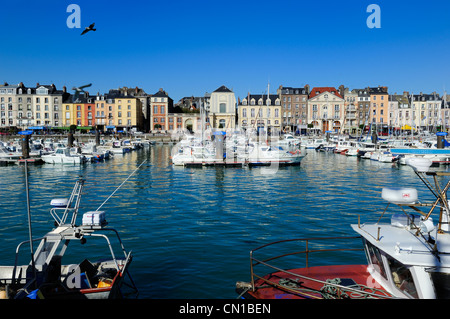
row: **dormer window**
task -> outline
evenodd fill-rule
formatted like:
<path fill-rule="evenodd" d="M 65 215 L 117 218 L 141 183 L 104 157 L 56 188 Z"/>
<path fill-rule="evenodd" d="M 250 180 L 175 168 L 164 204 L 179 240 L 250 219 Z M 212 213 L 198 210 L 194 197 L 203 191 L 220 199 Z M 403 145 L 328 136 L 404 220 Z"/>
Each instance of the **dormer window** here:
<path fill-rule="evenodd" d="M 46 88 L 42 87 L 41 87 L 36 90 L 36 94 L 42 95 L 46 95 L 48 94 L 48 90 Z"/>

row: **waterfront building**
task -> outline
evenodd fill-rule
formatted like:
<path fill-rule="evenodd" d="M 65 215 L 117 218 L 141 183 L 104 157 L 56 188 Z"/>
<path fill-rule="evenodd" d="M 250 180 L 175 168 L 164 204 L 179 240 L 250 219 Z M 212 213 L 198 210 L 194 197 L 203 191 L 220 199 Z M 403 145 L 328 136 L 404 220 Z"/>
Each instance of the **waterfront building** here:
<path fill-rule="evenodd" d="M 33 88 L 25 87 L 23 83 L 16 85 L 11 85 L 5 82 L 4 85 L 0 85 L 0 129 L 3 131 L 16 130 L 17 128 L 21 129 L 25 129 L 29 126 L 34 125 L 33 102 L 33 96 L 35 89 Z"/>
<path fill-rule="evenodd" d="M 344 100 L 340 93 L 333 87 L 314 87 L 309 94 L 308 105 L 308 127 L 315 132 L 320 131 L 323 133 L 327 131 L 331 131 L 340 132 L 344 119 Z"/>
<path fill-rule="evenodd" d="M 260 133 L 268 133 L 272 135 L 278 134 L 279 132 L 283 130 L 282 121 L 282 111 L 281 100 L 278 94 L 273 94 L 268 96 L 264 94 L 248 94 L 238 105 L 238 127 L 247 131 L 257 131 Z"/>
<path fill-rule="evenodd" d="M 229 89 L 225 86 L 221 86 L 213 92 L 211 93 L 210 102 L 209 118 L 209 122 L 212 128 L 229 129 L 234 129 L 236 126 L 236 109 L 237 105 L 235 95 L 233 91 Z"/>
<path fill-rule="evenodd" d="M 441 102 L 441 108 L 440 121 L 438 122 L 440 130 L 447 132 L 449 132 L 450 128 L 450 96 L 448 96 L 445 92 Z"/>
<path fill-rule="evenodd" d="M 348 134 L 354 134 L 359 131 L 357 119 L 358 97 L 358 90 L 353 89 L 351 91 L 347 88 L 345 88 L 343 93 L 341 93 L 344 99 L 344 118 L 343 127 L 341 131 Z"/>
<path fill-rule="evenodd" d="M 34 102 L 34 107 L 35 125 L 39 127 L 39 126 L 43 126 L 49 129 L 54 127 L 58 127 L 61 125 L 62 113 L 62 104 L 64 97 L 68 94 L 65 87 L 63 87 L 63 90 L 57 90 L 55 84 L 47 85 L 41 85 L 37 83 L 35 91 Z"/>
<path fill-rule="evenodd" d="M 370 87 L 368 88 L 370 96 L 371 108 L 369 114 L 370 118 L 369 120 L 373 127 L 375 126 L 376 131 L 379 132 L 384 133 L 388 132 L 388 116 L 389 118 L 388 105 L 389 99 L 388 88 L 384 86 L 380 86 L 376 87 Z"/>
<path fill-rule="evenodd" d="M 400 95 L 394 94 L 389 96 L 389 117 L 390 121 L 388 122 L 394 130 L 409 131 L 413 130 L 413 122 L 411 102 L 409 92 L 404 92 Z"/>
<path fill-rule="evenodd" d="M 388 110 L 389 114 L 388 119 L 388 124 L 390 132 L 395 132 L 393 131 L 400 129 L 398 128 L 399 122 L 398 123 L 399 116 L 399 99 L 398 99 L 396 94 L 392 95 L 390 93 L 388 100 Z"/>
<path fill-rule="evenodd" d="M 139 98 L 131 96 L 122 96 L 114 98 L 115 104 L 114 125 L 116 126 L 116 130 L 119 131 L 121 130 L 126 132 L 133 131 L 142 131 L 143 127 L 144 117 L 143 117 L 141 100 Z"/>
<path fill-rule="evenodd" d="M 282 107 L 281 111 L 282 115 L 282 129 L 286 132 L 301 132 L 306 133 L 307 127 L 308 113 L 307 102 L 308 104 L 309 85 L 305 85 L 305 87 L 284 87 L 280 85 L 277 91 L 280 98 Z"/>
<path fill-rule="evenodd" d="M 63 99 L 67 94 L 65 86 L 63 90 L 57 90 L 55 84 L 47 85 L 41 85 L 37 83 L 36 88 L 26 87 L 22 82 L 17 85 L 11 85 L 7 83 L 0 87 L 0 127 L 4 129 L 10 129 L 14 130 L 21 129 L 28 129 L 41 130 L 61 125 L 62 111 L 61 107 Z"/>
<path fill-rule="evenodd" d="M 207 115 L 210 110 L 210 94 L 206 93 L 204 97 L 196 97 L 192 96 L 188 97 L 183 97 L 174 107 L 174 111 L 169 114 L 169 130 L 175 132 L 181 132 L 185 130 L 192 132 L 202 132 L 202 122 L 204 131 L 210 129 L 209 117 Z"/>
<path fill-rule="evenodd" d="M 150 130 L 150 101 L 151 95 L 146 93 L 142 88 L 137 87 L 133 88 L 125 87 L 121 87 L 116 90 L 110 90 L 110 92 L 115 91 L 117 95 L 121 95 L 126 97 L 128 96 L 140 99 L 141 105 L 142 118 L 141 129 L 142 131 L 147 132 Z"/>
<path fill-rule="evenodd" d="M 168 116 L 169 112 L 173 112 L 173 101 L 165 91 L 161 88 L 159 91 L 152 95 L 150 99 L 150 103 L 151 115 L 150 114 L 151 128 L 153 130 L 159 130 L 164 131 L 168 129 Z"/>
<path fill-rule="evenodd" d="M 364 132 L 365 130 L 369 130 L 370 124 L 370 96 L 368 88 L 363 88 L 361 89 L 354 89 L 357 93 L 357 108 L 356 117 L 357 126 L 361 132 Z"/>
<path fill-rule="evenodd" d="M 431 131 L 435 130 L 437 126 L 441 125 L 440 120 L 441 99 L 437 93 L 433 92 L 430 94 L 425 94 L 421 92 L 416 95 L 412 95 L 413 112 L 414 122 L 414 126 L 418 129 Z"/>
<path fill-rule="evenodd" d="M 72 95 L 64 100 L 62 104 L 63 113 L 62 117 L 64 117 L 64 127 L 60 127 L 66 129 L 73 125 L 78 127 L 76 129 L 91 130 L 95 124 L 95 100 L 96 100 L 94 96 L 90 96 L 88 92 L 83 92 L 85 93 L 79 95 L 75 102 Z"/>
<path fill-rule="evenodd" d="M 114 117 L 115 107 L 115 100 L 107 95 L 97 95 L 95 102 L 95 107 L 94 111 L 95 115 L 95 126 L 97 130 L 103 131 L 107 131 L 109 130 L 113 132 L 115 129 Z"/>

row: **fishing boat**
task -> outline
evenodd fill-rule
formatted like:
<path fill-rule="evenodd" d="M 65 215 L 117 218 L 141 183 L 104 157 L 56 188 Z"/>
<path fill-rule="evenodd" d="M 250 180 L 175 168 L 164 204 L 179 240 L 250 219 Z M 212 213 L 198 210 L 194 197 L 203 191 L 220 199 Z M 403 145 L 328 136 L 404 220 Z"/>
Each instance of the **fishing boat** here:
<path fill-rule="evenodd" d="M 450 298 L 449 282 L 450 272 L 450 205 L 446 194 L 450 184 L 450 173 L 430 168 L 432 162 L 426 159 L 416 158 L 407 162 L 431 193 L 432 200 L 419 202 L 417 189 L 410 187 L 382 188 L 381 196 L 388 204 L 376 223 L 363 223 L 359 221 L 351 226 L 356 236 L 346 237 L 284 240 L 263 245 L 250 252 L 250 282 L 237 282 L 236 290 L 241 298 L 272 299 L 282 298 L 303 299 L 395 299 L 399 298 L 436 299 Z M 355 257 L 355 251 L 362 248 L 347 244 L 356 240 L 361 243 L 368 263 L 352 263 L 362 257 Z M 332 255 L 340 254 L 340 260 L 345 252 L 350 253 L 351 263 L 337 266 L 332 260 Z M 328 265 L 321 264 L 327 255 L 330 261 Z M 305 265 L 301 268 L 292 267 L 293 263 L 297 266 L 300 261 Z M 396 212 L 391 210 L 390 205 L 399 208 Z M 291 246 L 286 252 L 282 249 L 286 246 Z M 315 263 L 314 256 L 319 258 L 319 262 Z"/>
<path fill-rule="evenodd" d="M 21 158 L 22 158 L 22 154 L 17 152 L 14 152 L 10 151 L 4 147 L 0 147 L 0 160 L 17 160 Z"/>
<path fill-rule="evenodd" d="M 295 137 L 291 134 L 284 134 L 282 139 L 279 140 L 275 143 L 278 145 L 282 147 L 300 147 L 301 141 L 300 139 Z"/>
<path fill-rule="evenodd" d="M 48 154 L 46 155 L 42 155 L 41 158 L 45 163 L 56 164 L 81 164 L 86 162 L 87 160 L 85 156 L 80 154 L 72 154 L 69 148 L 57 148 L 54 153 Z"/>
<path fill-rule="evenodd" d="M 238 154 L 238 158 L 240 158 L 245 161 L 246 165 L 251 167 L 260 166 L 269 166 L 273 165 L 286 166 L 300 165 L 301 161 L 305 156 L 299 149 L 288 151 L 279 146 L 272 146 L 266 145 L 259 143 L 254 143 L 253 147 L 249 150 L 248 154 L 245 154 L 243 158 L 241 154 Z"/>
<path fill-rule="evenodd" d="M 93 211 L 84 213 L 81 222 L 77 219 L 84 181 L 83 179 L 78 179 L 69 198 L 57 198 L 52 200 L 50 214 L 54 218 L 55 228 L 40 238 L 32 239 L 30 230 L 30 240 L 19 243 L 16 250 L 15 264 L 11 266 L 0 266 L 0 298 L 7 299 L 106 299 L 123 297 L 121 288 L 125 284 L 137 292 L 128 270 L 132 257 L 131 251 L 127 253 L 117 230 L 109 228 L 105 211 Z M 92 262 L 79 255 L 85 255 L 79 251 L 81 246 L 84 253 L 89 246 L 96 247 L 95 256 L 99 256 L 97 251 L 101 241 L 103 241 L 105 254 L 110 255 L 105 259 Z M 23 258 L 23 248 L 29 245 L 31 249 L 30 262 L 24 265 L 19 265 L 18 260 Z M 73 261 L 75 257 L 80 262 L 63 264 L 63 260 Z M 35 251 L 32 242 L 40 241 Z M 113 249 L 114 244 L 119 247 L 118 252 Z M 115 238 L 108 237 L 108 233 L 113 234 Z M 72 255 L 69 251 L 73 247 Z"/>
<path fill-rule="evenodd" d="M 211 165 L 218 162 L 223 162 L 223 159 L 218 159 L 216 158 L 214 150 L 209 147 L 203 146 L 183 146 L 185 147 L 174 148 L 174 153 L 171 157 L 172 164 L 176 166 L 192 166 L 199 165 L 197 166 L 207 165 Z"/>

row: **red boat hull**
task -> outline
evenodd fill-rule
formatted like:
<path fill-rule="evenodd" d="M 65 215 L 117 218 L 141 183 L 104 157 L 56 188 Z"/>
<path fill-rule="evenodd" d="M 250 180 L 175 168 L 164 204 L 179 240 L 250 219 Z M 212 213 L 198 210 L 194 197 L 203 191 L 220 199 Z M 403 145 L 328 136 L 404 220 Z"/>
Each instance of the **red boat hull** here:
<path fill-rule="evenodd" d="M 241 288 L 241 293 L 243 298 L 254 299 L 322 299 L 367 298 L 367 293 L 373 293 L 372 298 L 382 298 L 391 297 L 371 276 L 367 269 L 367 265 L 337 265 L 333 266 L 324 266 L 303 268 L 290 270 L 286 272 L 275 272 L 255 281 L 255 290 L 250 289 L 244 293 Z M 325 283 L 327 280 L 338 284 L 342 286 L 361 289 L 361 293 L 337 289 L 330 289 Z M 296 277 L 295 274 L 319 280 L 324 282 L 318 282 L 303 278 Z"/>

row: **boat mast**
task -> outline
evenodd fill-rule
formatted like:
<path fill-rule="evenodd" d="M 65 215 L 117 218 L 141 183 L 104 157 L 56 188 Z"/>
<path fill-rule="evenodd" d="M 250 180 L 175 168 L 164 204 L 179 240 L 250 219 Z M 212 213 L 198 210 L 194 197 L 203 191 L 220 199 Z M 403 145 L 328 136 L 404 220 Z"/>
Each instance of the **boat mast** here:
<path fill-rule="evenodd" d="M 26 189 L 27 207 L 28 224 L 30 248 L 31 260 L 32 269 L 34 274 L 34 278 L 36 278 L 36 270 L 34 257 L 34 253 L 32 235 L 31 215 L 30 208 L 29 184 L 28 177 L 28 160 L 26 159 L 24 160 L 25 172 L 25 185 Z"/>

